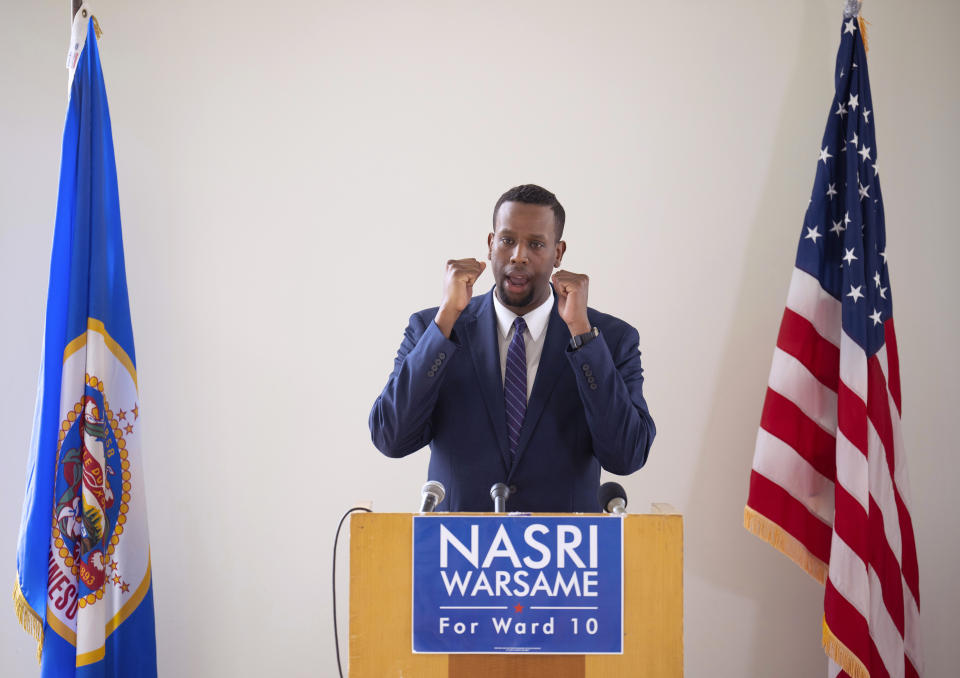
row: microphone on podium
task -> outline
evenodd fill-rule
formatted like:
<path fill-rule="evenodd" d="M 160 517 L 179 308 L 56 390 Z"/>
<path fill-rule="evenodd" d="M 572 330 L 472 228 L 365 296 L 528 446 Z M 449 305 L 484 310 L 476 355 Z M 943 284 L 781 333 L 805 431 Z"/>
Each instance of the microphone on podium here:
<path fill-rule="evenodd" d="M 494 513 L 502 513 L 506 512 L 506 500 L 510 493 L 508 486 L 503 483 L 499 482 L 490 487 L 490 495 L 494 502 Z"/>
<path fill-rule="evenodd" d="M 432 512 L 443 499 L 445 495 L 445 489 L 441 482 L 431 480 L 424 484 L 421 491 L 422 497 L 419 512 L 421 513 Z"/>
<path fill-rule="evenodd" d="M 600 505 L 604 511 L 617 515 L 626 514 L 627 497 L 624 488 L 618 483 L 610 481 L 601 485 L 598 492 L 598 497 Z"/>

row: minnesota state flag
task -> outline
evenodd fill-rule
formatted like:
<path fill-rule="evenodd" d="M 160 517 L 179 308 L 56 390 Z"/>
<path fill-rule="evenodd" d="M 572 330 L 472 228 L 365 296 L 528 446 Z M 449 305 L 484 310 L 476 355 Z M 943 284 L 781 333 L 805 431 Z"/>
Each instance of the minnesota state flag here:
<path fill-rule="evenodd" d="M 116 172 L 110 120 L 93 19 L 85 4 L 76 17 L 68 65 L 73 75 L 65 124 L 41 367 L 18 552 L 18 580 L 13 595 L 20 623 L 38 640 L 42 676 L 115 677 L 157 676 L 151 572 L 139 429 L 140 415 L 135 354 L 126 283 Z"/>

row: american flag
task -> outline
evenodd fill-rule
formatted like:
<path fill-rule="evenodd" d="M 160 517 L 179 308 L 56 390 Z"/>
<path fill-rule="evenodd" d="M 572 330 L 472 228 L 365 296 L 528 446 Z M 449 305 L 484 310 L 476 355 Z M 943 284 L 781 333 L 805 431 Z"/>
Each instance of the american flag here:
<path fill-rule="evenodd" d="M 875 121 L 861 24 L 855 16 L 844 17 L 835 73 L 835 92 L 818 156 L 814 188 L 804 221 L 762 413 L 745 512 L 745 527 L 773 545 L 825 586 L 823 643 L 830 660 L 829 676 L 848 675 L 856 677 L 921 676 L 918 565 L 909 505 L 909 488 L 900 420 L 901 393 L 875 135 Z"/>

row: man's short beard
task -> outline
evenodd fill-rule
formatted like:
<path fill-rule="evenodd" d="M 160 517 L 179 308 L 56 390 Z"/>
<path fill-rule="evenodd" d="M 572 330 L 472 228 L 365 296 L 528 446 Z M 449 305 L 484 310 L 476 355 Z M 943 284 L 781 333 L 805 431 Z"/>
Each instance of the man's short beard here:
<path fill-rule="evenodd" d="M 504 278 L 500 283 L 498 287 L 499 297 L 500 301 L 506 306 L 516 308 L 524 308 L 528 306 L 533 302 L 537 292 L 535 286 L 531 285 L 529 292 L 516 302 L 509 299 L 507 288 L 508 279 Z"/>

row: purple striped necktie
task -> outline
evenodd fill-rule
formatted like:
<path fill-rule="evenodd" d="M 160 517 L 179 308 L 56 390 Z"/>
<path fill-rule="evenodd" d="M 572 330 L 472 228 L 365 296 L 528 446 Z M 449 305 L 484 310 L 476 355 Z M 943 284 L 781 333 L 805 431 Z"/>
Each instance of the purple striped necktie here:
<path fill-rule="evenodd" d="M 518 316 L 514 321 L 515 333 L 508 348 L 505 373 L 504 387 L 506 416 L 509 444 L 511 455 L 516 455 L 521 429 L 527 405 L 527 372 L 525 342 L 523 335 L 526 328 L 524 319 Z"/>

